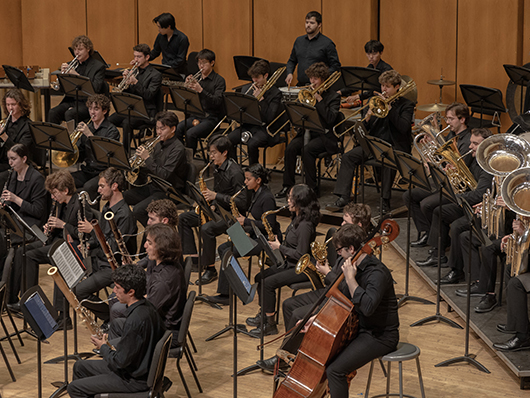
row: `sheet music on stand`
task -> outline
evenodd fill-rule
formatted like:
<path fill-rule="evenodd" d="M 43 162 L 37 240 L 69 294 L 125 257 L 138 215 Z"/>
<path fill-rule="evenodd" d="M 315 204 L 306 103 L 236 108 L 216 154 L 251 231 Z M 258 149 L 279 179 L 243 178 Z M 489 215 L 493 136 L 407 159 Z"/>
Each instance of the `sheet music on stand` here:
<path fill-rule="evenodd" d="M 48 253 L 48 256 L 52 262 L 53 265 L 57 267 L 60 273 L 67 285 L 69 289 L 73 289 L 80 280 L 81 280 L 85 273 L 85 269 L 84 265 L 80 259 L 73 251 L 66 241 L 60 239 L 54 242 Z"/>
<path fill-rule="evenodd" d="M 31 314 L 33 319 L 40 330 L 40 334 L 39 331 L 35 330 L 39 335 L 41 339 L 48 339 L 57 329 L 58 325 L 51 313 L 50 313 L 38 291 L 35 291 L 23 304 Z"/>

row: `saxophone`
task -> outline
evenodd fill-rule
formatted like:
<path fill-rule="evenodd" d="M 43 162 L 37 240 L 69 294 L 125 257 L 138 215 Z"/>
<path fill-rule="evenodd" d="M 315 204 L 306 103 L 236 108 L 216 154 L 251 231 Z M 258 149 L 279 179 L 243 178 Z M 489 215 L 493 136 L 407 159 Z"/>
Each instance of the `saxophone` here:
<path fill-rule="evenodd" d="M 268 221 L 267 218 L 268 215 L 278 213 L 286 208 L 288 208 L 288 205 L 285 205 L 276 210 L 271 210 L 263 213 L 261 217 L 261 220 L 267 232 L 268 236 L 268 240 L 272 242 L 276 240 L 276 236 L 273 231 L 272 227 Z"/>
<path fill-rule="evenodd" d="M 213 161 L 210 161 L 204 168 L 200 170 L 199 175 L 199 180 L 198 182 L 201 193 L 207 189 L 207 186 L 204 180 L 203 174 L 206 171 Z M 195 208 L 195 213 L 199 215 L 200 215 L 201 219 L 200 221 L 200 225 L 204 225 L 208 220 L 206 216 L 203 212 L 200 211 L 200 208 L 198 204 Z M 208 200 L 207 203 L 209 204 Z"/>
<path fill-rule="evenodd" d="M 245 186 L 242 188 L 237 192 L 230 198 L 230 206 L 233 217 L 237 219 L 238 218 L 242 215 L 240 213 L 235 202 L 235 198 L 245 189 Z"/>

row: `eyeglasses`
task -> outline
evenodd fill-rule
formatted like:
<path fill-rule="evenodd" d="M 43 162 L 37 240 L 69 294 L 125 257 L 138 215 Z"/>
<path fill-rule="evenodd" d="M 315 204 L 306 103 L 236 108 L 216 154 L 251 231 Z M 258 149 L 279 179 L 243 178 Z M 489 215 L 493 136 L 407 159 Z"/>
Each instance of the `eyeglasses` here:
<path fill-rule="evenodd" d="M 336 248 L 336 252 L 338 253 L 343 249 L 345 249 L 345 247 L 338 247 L 340 248 Z"/>

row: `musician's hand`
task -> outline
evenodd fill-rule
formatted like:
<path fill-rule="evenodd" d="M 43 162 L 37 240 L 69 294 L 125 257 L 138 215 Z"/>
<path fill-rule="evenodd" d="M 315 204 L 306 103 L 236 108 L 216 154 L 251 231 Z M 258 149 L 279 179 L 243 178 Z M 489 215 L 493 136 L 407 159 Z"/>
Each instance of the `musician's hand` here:
<path fill-rule="evenodd" d="M 194 79 L 190 79 L 189 84 L 188 82 L 188 87 L 200 93 L 204 90 L 198 81 Z"/>
<path fill-rule="evenodd" d="M 322 101 L 322 97 L 319 93 L 315 93 L 314 96 L 317 101 L 317 102 L 321 102 Z"/>
<path fill-rule="evenodd" d="M 98 350 L 100 349 L 102 345 L 106 344 L 107 338 L 107 334 L 105 334 L 101 337 L 103 338 L 99 338 L 95 335 L 91 335 L 90 339 L 93 344 L 95 345 Z"/>
<path fill-rule="evenodd" d="M 346 259 L 341 267 L 344 274 L 347 285 L 351 296 L 353 297 L 355 291 L 359 285 L 355 278 L 357 273 L 357 262 L 352 262 L 352 257 Z"/>
<path fill-rule="evenodd" d="M 520 220 L 514 220 L 512 223 L 513 231 L 520 235 L 523 235 L 525 231 L 525 227 L 522 221 Z"/>
<path fill-rule="evenodd" d="M 357 101 L 360 101 L 360 96 L 357 94 L 356 94 L 352 96 L 348 96 L 346 99 L 347 104 L 348 103 L 353 104 Z"/>
<path fill-rule="evenodd" d="M 240 224 L 242 227 L 244 224 L 245 219 L 247 218 L 242 215 L 240 215 L 237 219 L 237 220 Z"/>
<path fill-rule="evenodd" d="M 501 195 L 498 195 L 497 199 L 496 197 L 496 205 L 502 207 L 507 207 Z"/>
<path fill-rule="evenodd" d="M 137 77 L 131 75 L 128 80 L 129 85 L 134 85 L 138 83 Z"/>
<path fill-rule="evenodd" d="M 22 199 L 13 193 L 7 190 L 4 190 L 2 193 L 1 198 L 5 200 L 5 201 L 9 201 L 18 205 L 19 206 L 21 206 L 23 201 Z"/>
<path fill-rule="evenodd" d="M 89 221 L 85 220 L 81 220 L 79 221 L 78 222 L 78 231 L 80 232 L 87 233 L 91 233 L 93 229 L 93 227 L 91 223 Z"/>
<path fill-rule="evenodd" d="M 216 199 L 217 194 L 218 193 L 207 188 L 206 190 L 202 191 L 202 193 L 205 199 L 209 202 L 210 202 Z"/>
<path fill-rule="evenodd" d="M 316 315 L 315 315 L 308 319 L 308 320 L 301 331 L 301 333 L 307 333 L 311 325 L 316 317 Z M 300 319 L 297 323 L 297 326 L 301 321 Z"/>
<path fill-rule="evenodd" d="M 318 261 L 317 261 L 315 266 L 317 270 L 318 271 L 324 275 L 327 275 L 331 270 L 331 269 L 327 260 L 325 260 L 327 261 L 323 264 Z"/>
<path fill-rule="evenodd" d="M 60 219 L 54 216 L 51 216 L 48 220 L 48 224 L 47 222 L 48 228 L 54 229 L 52 228 L 59 228 L 63 229 L 66 223 Z"/>
<path fill-rule="evenodd" d="M 82 131 L 82 132 L 85 136 L 89 137 L 93 136 L 93 134 L 90 130 L 88 126 L 88 125 L 83 122 L 80 122 L 77 127 L 77 130 Z"/>
<path fill-rule="evenodd" d="M 479 203 L 478 203 L 472 206 L 474 210 L 474 214 L 478 214 L 482 211 L 483 203 L 481 202 Z"/>
<path fill-rule="evenodd" d="M 62 63 L 61 66 L 61 73 L 64 73 L 67 69 L 69 64 L 67 63 Z"/>
<path fill-rule="evenodd" d="M 130 62 L 130 65 L 133 66 L 134 66 L 134 65 L 136 62 L 133 58 Z"/>
<path fill-rule="evenodd" d="M 279 242 L 277 237 L 276 236 L 274 241 L 270 241 L 268 242 L 270 247 L 273 249 L 271 250 L 277 250 L 281 246 L 280 242 Z"/>
<path fill-rule="evenodd" d="M 139 146 L 136 151 L 136 155 L 140 157 L 141 159 L 146 160 L 150 155 L 149 151 L 144 147 L 143 146 Z"/>
<path fill-rule="evenodd" d="M 291 73 L 289 74 L 288 74 L 285 80 L 286 84 L 289 86 L 290 86 L 293 79 L 293 74 Z"/>
<path fill-rule="evenodd" d="M 503 237 L 501 241 L 501 251 L 504 251 L 507 245 L 508 241 L 510 237 L 510 235 L 507 235 Z"/>

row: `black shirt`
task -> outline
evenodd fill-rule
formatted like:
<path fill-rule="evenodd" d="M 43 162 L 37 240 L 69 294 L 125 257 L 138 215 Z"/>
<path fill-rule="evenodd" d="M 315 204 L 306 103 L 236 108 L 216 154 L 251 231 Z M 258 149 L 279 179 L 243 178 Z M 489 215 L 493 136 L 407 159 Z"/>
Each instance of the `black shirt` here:
<path fill-rule="evenodd" d="M 205 78 L 199 81 L 199 83 L 203 89 L 199 96 L 202 108 L 209 115 L 219 117 L 223 112 L 223 94 L 226 89 L 226 83 L 224 78 L 213 71 Z"/>
<path fill-rule="evenodd" d="M 305 254 L 310 252 L 310 244 L 316 239 L 316 229 L 312 222 L 304 220 L 301 220 L 296 228 L 293 221 L 287 228 L 285 234 L 285 238 L 279 249 L 286 259 L 288 267 L 294 267 L 300 258 Z"/>
<path fill-rule="evenodd" d="M 89 142 L 89 137 L 83 134 L 82 133 L 77 145 L 79 149 L 79 161 L 85 160 L 85 165 L 80 166 L 82 170 L 87 172 L 96 173 L 105 170 L 107 166 L 97 163 Z M 93 123 L 88 124 L 89 129 L 94 136 L 108 138 L 116 141 L 120 141 L 120 134 L 116 126 L 109 121 L 106 117 L 96 130 Z"/>
<path fill-rule="evenodd" d="M 22 218 L 29 226 L 36 225 L 41 228 L 43 225 L 47 216 L 47 201 L 45 187 L 45 178 L 30 165 L 22 182 L 17 180 L 17 172 L 13 171 L 8 184 L 8 190 L 19 197 L 23 200 L 21 207 L 12 202 L 7 202 Z"/>
<path fill-rule="evenodd" d="M 471 130 L 467 128 L 456 135 L 451 131 L 448 135 L 446 141 L 448 141 L 456 136 L 457 136 L 457 147 L 460 155 L 464 155 L 470 150 L 470 146 Z M 471 155 L 467 155 L 464 159 L 467 166 L 469 167 L 473 161 L 473 157 Z"/>
<path fill-rule="evenodd" d="M 244 186 L 244 173 L 240 166 L 235 161 L 229 158 L 219 167 L 215 165 L 214 174 L 214 190 L 217 194 L 214 204 L 218 204 L 226 210 L 230 211 L 230 198 Z M 235 203 L 241 214 L 244 214 L 246 209 L 246 190 L 243 190 L 235 199 Z"/>
<path fill-rule="evenodd" d="M 145 107 L 148 113 L 151 117 L 155 116 L 158 110 L 161 110 L 163 103 L 163 94 L 161 90 L 162 74 L 151 65 L 149 63 L 144 69 L 140 68 L 137 77 L 138 82 L 136 84 L 132 84 L 124 91 L 136 95 L 137 95 L 143 98 Z"/>
<path fill-rule="evenodd" d="M 167 181 L 172 184 L 174 188 L 180 190 L 184 189 L 185 183 L 189 168 L 189 165 L 186 156 L 186 149 L 180 140 L 175 136 L 165 141 L 161 141 L 155 145 L 152 155 L 148 157 L 145 163 L 145 168 L 151 173 Z"/>
<path fill-rule="evenodd" d="M 5 128 L 8 136 L 7 140 L 5 142 L 0 139 L 0 171 L 7 170 L 9 167 L 7 156 L 7 150 L 17 143 L 24 144 L 29 150 L 31 155 L 33 151 L 33 139 L 31 134 L 29 125 L 31 121 L 27 116 L 22 116 L 13 123 L 10 117 Z"/>
<path fill-rule="evenodd" d="M 287 74 L 292 74 L 298 63 L 298 82 L 304 85 L 309 83 L 309 79 L 305 73 L 309 66 L 317 62 L 323 62 L 329 66 L 331 72 L 340 70 L 341 65 L 338 56 L 337 50 L 333 41 L 319 32 L 315 37 L 309 39 L 307 34 L 299 37 L 295 40 L 291 54 L 287 64 Z"/>
<path fill-rule="evenodd" d="M 282 102 L 282 93 L 277 87 L 273 86 L 266 91 L 259 103 L 260 114 L 262 122 L 268 124 L 274 120 L 283 109 Z M 243 86 L 241 92 L 245 93 L 250 88 L 252 84 L 248 84 Z M 248 95 L 252 95 L 251 91 Z"/>
<path fill-rule="evenodd" d="M 100 94 L 104 94 L 108 92 L 108 86 L 105 80 L 105 74 L 106 66 L 99 61 L 89 56 L 88 59 L 78 65 L 78 66 L 75 70 L 79 75 L 84 76 L 89 78 L 91 82 L 94 89 L 95 93 Z M 75 94 L 70 97 L 71 101 L 75 100 Z M 79 100 L 84 103 L 86 100 L 84 99 Z"/>
<path fill-rule="evenodd" d="M 387 63 L 381 59 L 377 65 L 377 69 L 374 65 L 370 64 L 366 68 L 379 70 L 382 73 L 389 70 L 393 70 L 392 66 Z M 359 95 L 361 100 L 369 98 L 373 95 L 373 91 L 369 90 L 365 90 L 365 91 Z M 344 96 L 348 96 L 352 95 L 354 91 L 358 91 L 353 89 L 348 88 L 344 87 L 346 88 L 341 89 L 341 95 Z"/>
<path fill-rule="evenodd" d="M 175 69 L 180 73 L 186 73 L 186 58 L 189 46 L 189 41 L 187 36 L 182 32 L 176 29 L 175 29 L 169 41 L 166 35 L 158 34 L 155 40 L 155 42 L 150 54 L 150 60 L 155 60 L 162 52 L 162 62 L 164 65 L 168 65 Z"/>
<path fill-rule="evenodd" d="M 491 189 L 491 185 L 493 176 L 491 175 L 481 168 L 476 160 L 477 159 L 470 154 L 466 156 L 472 158 L 472 161 L 469 167 L 470 171 L 474 177 L 477 183 L 476 189 L 465 192 L 459 195 L 460 198 L 464 199 L 472 206 L 479 203 L 483 201 L 483 195 L 489 187 Z"/>
<path fill-rule="evenodd" d="M 248 210 L 254 219 L 245 218 L 244 223 L 245 230 L 253 235 L 252 222 L 265 234 L 267 234 L 265 227 L 261 219 L 262 213 L 276 209 L 276 204 L 274 196 L 267 186 L 261 186 L 257 192 L 252 191 L 252 198 Z M 280 225 L 276 220 L 276 214 L 269 214 L 267 217 L 267 221 L 271 227 L 275 235 L 281 234 Z"/>
<path fill-rule="evenodd" d="M 75 242 L 76 246 L 79 242 L 78 225 L 79 215 L 83 216 L 80 212 L 81 208 L 81 204 L 79 200 L 79 197 L 75 192 L 71 197 L 68 203 L 62 203 L 58 205 L 58 218 L 65 222 L 64 230 L 70 235 Z M 51 236 L 53 240 L 63 238 L 63 229 L 59 228 L 55 228 L 52 232 Z M 85 209 L 84 216 L 86 220 L 90 220 L 93 218 L 92 209 L 89 205 L 85 205 Z"/>

